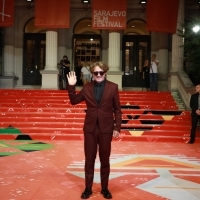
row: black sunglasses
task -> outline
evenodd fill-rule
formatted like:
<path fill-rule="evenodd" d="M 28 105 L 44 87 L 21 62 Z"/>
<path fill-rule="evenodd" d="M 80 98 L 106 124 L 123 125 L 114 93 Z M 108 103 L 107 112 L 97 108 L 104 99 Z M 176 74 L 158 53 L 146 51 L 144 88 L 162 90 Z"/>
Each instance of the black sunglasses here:
<path fill-rule="evenodd" d="M 99 74 L 101 75 L 101 76 L 105 74 L 105 72 L 103 71 L 97 71 L 92 73 L 96 76 Z"/>

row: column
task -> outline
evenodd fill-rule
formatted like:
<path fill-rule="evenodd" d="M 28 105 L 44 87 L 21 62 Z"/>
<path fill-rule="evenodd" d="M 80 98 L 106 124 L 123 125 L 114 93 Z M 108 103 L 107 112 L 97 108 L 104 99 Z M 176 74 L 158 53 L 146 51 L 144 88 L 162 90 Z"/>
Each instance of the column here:
<path fill-rule="evenodd" d="M 157 41 L 158 43 L 158 47 L 159 51 L 158 52 L 157 59 L 159 60 L 158 73 L 158 83 L 159 91 L 166 90 L 167 86 L 167 81 L 169 69 L 169 60 L 168 43 L 168 34 L 166 33 L 160 33 Z"/>
<path fill-rule="evenodd" d="M 108 56 L 108 64 L 109 68 L 110 68 L 108 73 L 107 74 L 107 79 L 118 84 L 118 88 L 121 89 L 122 89 L 122 78 L 123 72 L 121 71 L 120 56 L 120 33 L 118 32 L 110 32 L 109 35 L 109 39 Z"/>
<path fill-rule="evenodd" d="M 159 50 L 157 57 L 157 58 L 159 61 L 158 71 L 159 75 L 159 79 L 162 80 L 166 80 L 167 78 L 168 70 L 169 72 L 168 66 L 169 62 L 168 47 L 168 34 L 166 33 L 160 33 L 158 40 Z"/>
<path fill-rule="evenodd" d="M 181 47 L 183 44 L 183 38 L 181 37 L 176 33 L 177 34 L 173 34 L 172 39 L 172 65 L 171 72 L 183 71 L 183 48 Z M 177 28 L 181 30 L 183 28 L 182 25 L 184 22 L 184 0 L 180 0 L 179 7 L 178 15 Z"/>
<path fill-rule="evenodd" d="M 181 37 L 176 33 L 177 34 L 173 34 L 172 39 L 172 62 L 169 79 L 168 80 L 168 87 L 171 91 L 179 89 L 178 88 L 178 74 L 183 74 L 180 76 L 184 76 L 185 72 L 183 70 L 183 51 L 184 51 L 183 47 L 181 47 L 183 44 L 183 38 Z M 183 28 L 182 25 L 184 22 L 184 0 L 180 0 L 179 7 L 177 25 L 177 29 L 181 29 L 180 30 Z"/>
<path fill-rule="evenodd" d="M 58 89 L 58 78 L 57 59 L 57 42 L 58 44 L 57 37 L 57 30 L 53 29 L 49 30 L 47 30 L 46 35 L 46 64 L 45 69 L 40 71 L 40 72 L 42 75 L 42 84 L 41 89 Z"/>
<path fill-rule="evenodd" d="M 109 35 L 109 41 L 108 58 L 108 64 L 110 68 L 110 71 L 120 71 L 120 33 L 116 32 L 110 32 Z"/>
<path fill-rule="evenodd" d="M 14 70 L 15 65 L 14 60 L 14 55 L 15 51 L 14 46 L 14 39 L 13 35 L 14 31 L 14 27 L 6 27 L 5 30 L 5 37 L 4 42 L 5 42 L 3 58 L 3 75 L 0 80 L 0 87 L 3 88 L 11 88 L 11 90 L 14 86 L 14 79 L 15 75 Z"/>

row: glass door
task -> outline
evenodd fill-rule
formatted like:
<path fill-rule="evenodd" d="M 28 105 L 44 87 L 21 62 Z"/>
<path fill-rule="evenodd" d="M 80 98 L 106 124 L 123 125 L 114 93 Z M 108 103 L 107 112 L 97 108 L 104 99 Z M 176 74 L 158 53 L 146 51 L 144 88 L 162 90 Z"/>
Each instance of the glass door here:
<path fill-rule="evenodd" d="M 123 37 L 122 56 L 122 69 L 124 72 L 124 74 L 122 78 L 122 87 L 143 87 L 142 70 L 142 69 L 145 59 L 149 59 L 147 58 L 150 57 L 150 36 L 127 35 L 126 35 Z"/>
<path fill-rule="evenodd" d="M 43 70 L 45 66 L 45 58 L 46 52 L 45 54 L 46 46 L 46 34 L 41 33 L 39 34 L 26 33 L 24 36 L 24 42 L 23 65 L 23 85 L 41 85 L 41 82 L 42 78 L 40 72 L 40 70 Z"/>
<path fill-rule="evenodd" d="M 101 35 L 88 34 L 84 34 L 76 35 L 76 33 L 73 37 L 74 47 L 74 52 L 73 57 L 75 69 L 76 71 L 76 68 L 79 62 L 83 63 L 82 64 L 86 62 L 89 63 L 96 62 L 94 61 L 99 61 L 101 58 Z"/>

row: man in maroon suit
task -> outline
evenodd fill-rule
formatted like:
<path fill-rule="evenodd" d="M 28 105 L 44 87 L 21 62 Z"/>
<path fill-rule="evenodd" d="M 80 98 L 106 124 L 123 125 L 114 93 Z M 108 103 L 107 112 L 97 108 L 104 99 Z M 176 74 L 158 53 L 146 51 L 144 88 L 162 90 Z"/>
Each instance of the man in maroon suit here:
<path fill-rule="evenodd" d="M 75 90 L 76 78 L 75 72 L 70 72 L 67 76 L 69 85 L 68 88 L 68 92 L 71 104 L 74 105 L 79 103 L 85 101 L 87 106 L 87 110 L 83 129 L 84 131 L 84 141 L 85 163 L 85 189 L 80 197 L 83 199 L 88 199 L 92 193 L 92 188 L 94 173 L 94 166 L 97 152 L 97 148 L 99 150 L 99 154 L 101 166 L 100 170 L 101 180 L 101 194 L 107 199 L 111 199 L 112 195 L 108 189 L 108 183 L 110 171 L 110 164 L 109 160 L 111 151 L 111 145 L 112 137 L 119 137 L 119 133 L 121 128 L 121 107 L 119 98 L 118 85 L 105 79 L 106 73 L 109 69 L 109 68 L 105 63 L 101 62 L 95 62 L 90 66 L 90 70 L 93 75 L 93 81 L 88 83 L 83 86 L 82 90 L 77 94 Z"/>

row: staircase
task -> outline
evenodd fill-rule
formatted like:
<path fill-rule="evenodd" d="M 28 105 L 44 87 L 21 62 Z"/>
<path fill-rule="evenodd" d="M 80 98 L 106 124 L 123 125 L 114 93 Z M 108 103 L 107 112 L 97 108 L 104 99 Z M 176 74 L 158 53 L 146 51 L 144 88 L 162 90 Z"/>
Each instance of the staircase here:
<path fill-rule="evenodd" d="M 180 93 L 173 91 L 175 92 L 171 92 L 172 95 L 177 105 L 179 110 L 185 110 L 186 108 L 179 94 Z"/>
<path fill-rule="evenodd" d="M 0 101 L 0 140 L 52 140 L 83 139 L 83 131 L 82 129 L 85 117 L 86 107 L 84 102 L 76 106 L 72 106 L 69 101 L 67 91 L 59 90 L 9 90 L 5 89 L 0 91 L 1 98 Z M 176 98 L 169 92 L 154 92 L 132 91 L 120 91 L 120 97 L 122 112 L 122 124 L 121 135 L 118 140 L 135 141 L 165 141 L 184 142 L 189 139 L 190 127 L 190 112 L 186 110 L 178 104 Z M 197 130 L 197 138 L 200 138 L 199 133 Z"/>

